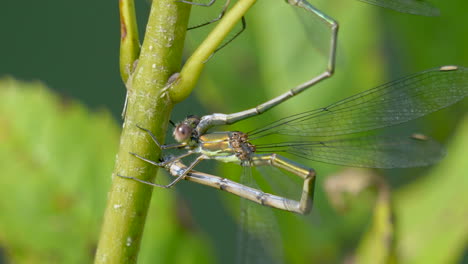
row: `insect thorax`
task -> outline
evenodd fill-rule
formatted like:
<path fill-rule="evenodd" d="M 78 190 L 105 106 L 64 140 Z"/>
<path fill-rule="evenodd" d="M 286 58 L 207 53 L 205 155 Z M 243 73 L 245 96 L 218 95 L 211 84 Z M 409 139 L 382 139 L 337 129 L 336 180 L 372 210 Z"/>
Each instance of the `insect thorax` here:
<path fill-rule="evenodd" d="M 250 143 L 248 139 L 248 135 L 244 133 L 236 131 L 237 132 L 231 132 L 229 136 L 230 142 L 230 144 L 235 153 L 236 157 L 237 157 L 242 161 L 249 161 L 251 156 L 256 150 L 255 146 L 251 143 Z"/>

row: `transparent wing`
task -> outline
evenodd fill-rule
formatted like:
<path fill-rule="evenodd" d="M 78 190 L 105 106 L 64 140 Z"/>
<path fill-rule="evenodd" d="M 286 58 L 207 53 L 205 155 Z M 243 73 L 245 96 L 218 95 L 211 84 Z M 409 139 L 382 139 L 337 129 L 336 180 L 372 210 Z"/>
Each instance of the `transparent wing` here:
<path fill-rule="evenodd" d="M 306 34 L 310 41 L 301 42 L 307 44 L 306 47 L 294 49 L 300 51 L 308 50 L 307 48 L 312 43 L 315 48 L 322 54 L 331 54 L 333 47 L 331 43 L 333 37 L 330 23 L 332 23 L 331 18 L 318 10 L 307 1 L 305 0 L 289 0 L 288 3 L 293 6 Z M 360 1 L 404 13 L 427 16 L 437 16 L 440 14 L 439 10 L 428 3 L 421 0 L 360 0 Z M 316 10 L 320 15 L 315 14 L 312 10 Z"/>
<path fill-rule="evenodd" d="M 310 40 L 323 54 L 329 54 L 331 46 L 330 47 L 331 31 L 330 24 L 325 22 L 328 20 L 325 14 L 321 17 L 311 12 L 311 8 L 315 9 L 307 0 L 289 0 L 288 3 L 293 6 Z M 439 10 L 427 2 L 420 0 L 359 0 L 374 5 L 404 13 L 427 16 L 437 16 L 440 14 Z"/>
<path fill-rule="evenodd" d="M 240 229 L 238 235 L 238 253 L 237 264 L 279 264 L 283 263 L 283 253 L 282 242 L 279 227 L 275 216 L 271 208 L 259 205 L 245 199 L 240 199 L 241 204 L 240 211 Z M 252 172 L 250 167 L 244 167 L 244 172 L 241 178 L 240 183 L 248 186 L 259 189 L 253 178 Z"/>
<path fill-rule="evenodd" d="M 430 4 L 421 0 L 359 0 L 368 3 L 374 5 L 394 10 L 399 12 L 427 16 L 437 16 L 441 14 L 438 9 L 434 7 Z"/>
<path fill-rule="evenodd" d="M 356 167 L 381 168 L 398 168 L 426 166 L 434 163 L 440 160 L 445 154 L 443 147 L 437 142 L 424 136 L 396 137 L 389 137 L 374 135 L 368 135 L 331 140 L 317 141 L 291 142 L 275 144 L 257 145 L 257 152 L 285 152 L 311 160 L 333 164 Z"/>
<path fill-rule="evenodd" d="M 377 87 L 360 93 L 325 107 L 305 112 L 284 118 L 248 133 L 252 139 L 273 134 L 314 137 L 326 137 L 351 134 L 391 126 L 409 121 L 423 116 L 451 105 L 466 97 L 468 93 L 468 68 L 452 66 L 455 68 L 436 68 L 421 72 Z"/>
<path fill-rule="evenodd" d="M 321 54 L 325 56 L 331 53 L 333 48 L 331 41 L 332 41 L 333 37 L 331 25 L 334 21 L 326 15 L 306 1 L 304 0 L 294 4 L 290 4 L 293 8 L 300 23 L 300 25 L 306 35 L 307 40 L 298 42 L 301 47 L 293 48 L 296 52 L 295 57 L 302 58 L 304 55 L 304 51 L 310 50 L 311 46 L 317 50 Z"/>

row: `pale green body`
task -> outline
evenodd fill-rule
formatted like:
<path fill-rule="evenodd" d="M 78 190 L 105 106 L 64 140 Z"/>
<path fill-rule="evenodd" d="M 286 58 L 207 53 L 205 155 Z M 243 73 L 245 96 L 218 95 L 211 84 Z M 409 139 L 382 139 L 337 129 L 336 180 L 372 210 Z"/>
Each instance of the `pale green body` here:
<path fill-rule="evenodd" d="M 236 155 L 236 153 L 231 144 L 231 140 L 230 140 L 232 132 L 216 132 L 212 133 L 205 134 L 199 137 L 199 143 L 198 147 L 194 149 L 194 151 L 204 155 L 211 159 L 217 160 L 228 163 L 236 163 L 240 165 L 241 161 Z"/>

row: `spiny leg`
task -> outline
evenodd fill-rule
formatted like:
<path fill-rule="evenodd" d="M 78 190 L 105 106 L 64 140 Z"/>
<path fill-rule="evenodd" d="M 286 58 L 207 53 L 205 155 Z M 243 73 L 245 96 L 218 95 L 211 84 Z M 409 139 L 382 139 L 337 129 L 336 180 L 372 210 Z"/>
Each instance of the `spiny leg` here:
<path fill-rule="evenodd" d="M 196 158 L 189 166 L 184 169 L 182 173 L 179 173 L 173 181 L 166 185 L 162 185 L 139 179 L 139 178 L 117 174 L 117 176 L 128 179 L 131 179 L 139 182 L 145 184 L 156 187 L 169 188 L 173 186 L 182 179 L 199 163 L 206 158 L 205 156 L 201 155 Z M 155 162 L 142 157 L 136 154 L 130 153 L 137 157 L 151 164 L 155 165 L 159 167 L 164 167 L 166 162 L 157 163 Z M 185 154 L 170 160 L 169 159 L 168 163 L 172 163 L 177 160 L 177 161 L 181 158 L 187 156 Z"/>
<path fill-rule="evenodd" d="M 212 5 L 217 1 L 215 0 L 210 0 L 210 2 L 205 4 L 206 3 L 200 3 L 192 1 L 182 0 L 180 0 L 175 2 L 179 2 L 193 5 L 208 7 L 210 7 Z M 231 1 L 229 0 L 225 1 L 228 3 Z"/>
<path fill-rule="evenodd" d="M 190 30 L 202 27 L 216 22 L 223 18 L 224 14 L 225 14 L 227 9 L 229 6 L 231 0 L 227 0 L 224 5 L 222 10 L 219 14 L 218 17 L 215 18 L 210 21 L 194 26 L 188 28 L 187 30 Z M 220 50 L 226 46 L 239 36 L 246 28 L 246 20 L 244 16 L 242 18 L 242 28 L 232 37 L 226 42 L 216 49 L 206 61 L 203 62 L 205 63 L 210 60 L 213 55 Z M 214 4 L 216 0 L 212 0 L 208 3 L 204 4 L 205 3 L 199 3 L 190 1 L 180 0 L 182 1 L 177 1 L 179 2 L 200 6 L 209 7 Z"/>
<path fill-rule="evenodd" d="M 233 41 L 235 39 L 246 29 L 246 20 L 244 16 L 242 16 L 241 22 L 242 26 L 241 30 L 236 33 L 233 37 L 216 49 L 210 57 L 214 55 L 217 52 Z"/>
<path fill-rule="evenodd" d="M 244 15 L 241 20 L 242 22 L 242 27 L 240 31 L 238 32 L 229 40 L 216 49 L 216 50 L 208 57 L 209 58 L 202 63 L 207 63 L 213 56 L 213 55 L 226 46 L 241 34 L 246 28 L 246 21 Z"/>
<path fill-rule="evenodd" d="M 201 27 L 214 23 L 220 20 L 224 15 L 226 11 L 229 6 L 231 0 L 227 0 L 221 11 L 218 16 L 210 21 L 194 26 L 188 28 L 187 30 L 195 29 Z M 182 0 L 178 2 L 200 6 L 209 7 L 215 3 L 216 1 L 217 0 L 212 0 L 208 3 L 206 4 L 193 2 L 191 1 L 186 1 Z"/>
<path fill-rule="evenodd" d="M 143 157 L 135 153 L 131 152 L 128 153 L 146 162 L 154 165 L 159 167 L 163 167 L 175 161 L 175 160 L 179 160 L 193 154 L 193 152 L 189 151 L 185 153 L 167 160 L 160 162 L 156 162 Z"/>
<path fill-rule="evenodd" d="M 140 126 L 137 124 L 136 126 L 140 129 L 144 131 L 148 134 L 149 134 L 155 144 L 162 150 L 174 148 L 178 148 L 186 146 L 186 143 L 180 143 L 164 145 L 160 144 L 155 135 L 149 130 Z"/>
<path fill-rule="evenodd" d="M 287 159 L 279 155 L 275 154 L 256 154 L 252 159 L 252 164 L 255 166 L 272 166 L 281 169 L 283 169 L 302 178 L 304 181 L 300 202 L 295 201 L 291 204 L 285 205 L 289 211 L 294 211 L 302 214 L 306 214 L 310 211 L 312 204 L 315 186 L 315 179 L 316 174 L 314 170 L 303 166 Z"/>
<path fill-rule="evenodd" d="M 337 22 L 320 11 L 304 0 L 288 0 L 288 3 L 294 6 L 297 6 L 306 10 L 326 24 L 331 29 L 331 35 L 329 47 L 329 53 L 327 66 L 324 72 L 301 84 L 291 89 L 285 93 L 274 98 L 253 108 L 243 111 L 231 114 L 215 114 L 202 117 L 200 122 L 196 129 L 198 134 L 200 135 L 206 132 L 210 127 L 218 125 L 232 124 L 255 115 L 259 115 L 305 90 L 308 88 L 333 75 L 335 68 L 336 49 L 337 43 L 338 29 L 339 27 Z"/>

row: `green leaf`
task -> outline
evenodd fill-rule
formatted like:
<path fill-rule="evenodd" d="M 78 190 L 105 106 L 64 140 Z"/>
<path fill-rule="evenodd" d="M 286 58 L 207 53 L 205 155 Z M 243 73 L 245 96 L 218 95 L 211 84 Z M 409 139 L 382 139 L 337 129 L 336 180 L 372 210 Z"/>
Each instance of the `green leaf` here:
<path fill-rule="evenodd" d="M 441 162 L 425 177 L 398 191 L 395 195 L 395 213 L 397 217 L 397 253 L 401 263 L 457 263 L 465 253 L 468 234 L 468 194 L 467 190 L 468 182 L 468 165 L 466 158 L 466 151 L 468 147 L 468 116 L 465 117 L 452 141 L 449 145 L 447 157 Z"/>
<path fill-rule="evenodd" d="M 40 82 L 19 82 L 7 77 L 0 81 L 0 166 L 2 173 L 0 180 L 0 246 L 5 250 L 7 259 L 14 263 L 89 263 L 93 260 L 111 177 L 120 129 L 107 111 L 91 112 L 79 103 L 61 98 L 55 95 Z M 209 264 L 211 254 L 207 249 L 205 239 L 193 229 L 187 229 L 183 224 L 182 218 L 175 212 L 176 204 L 173 190 L 162 190 L 157 196 L 160 201 L 154 204 L 150 215 L 158 214 L 157 221 L 150 221 L 147 239 L 141 258 L 153 263 L 156 257 L 166 256 L 192 259 L 206 259 Z M 188 260 L 178 263 L 194 263 Z M 194 247 L 195 240 L 199 246 Z"/>
<path fill-rule="evenodd" d="M 0 205 L 0 237 L 2 245 L 13 262 L 22 263 L 26 261 L 33 263 L 42 262 L 79 263 L 88 262 L 92 259 L 102 213 L 113 164 L 113 158 L 116 148 L 118 129 L 108 112 L 89 113 L 83 106 L 71 101 L 63 100 L 52 94 L 40 82 L 26 83 L 7 78 L 0 81 L 0 117 L 1 127 L 0 166 L 3 171 L 0 181 L 1 190 Z"/>

